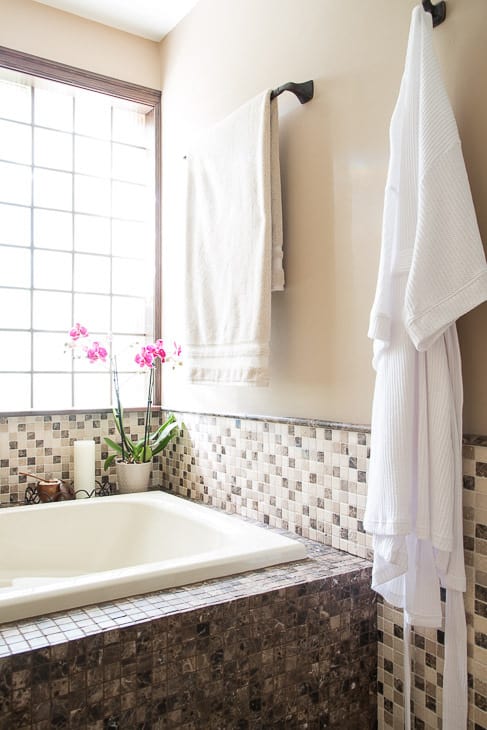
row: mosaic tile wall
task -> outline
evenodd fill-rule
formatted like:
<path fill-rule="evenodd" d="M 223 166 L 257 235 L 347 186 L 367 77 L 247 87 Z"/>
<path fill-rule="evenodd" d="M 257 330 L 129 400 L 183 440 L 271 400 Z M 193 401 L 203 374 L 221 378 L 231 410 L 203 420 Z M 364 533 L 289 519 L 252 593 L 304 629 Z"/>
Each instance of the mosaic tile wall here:
<path fill-rule="evenodd" d="M 186 427 L 178 441 L 170 447 L 163 460 L 164 485 L 185 496 L 280 527 L 362 557 L 372 558 L 371 541 L 363 529 L 370 436 L 367 430 L 345 425 L 298 421 L 280 421 L 180 414 Z M 470 689 L 469 730 L 487 730 L 487 440 L 467 438 L 464 447 L 464 537 L 468 585 L 465 599 L 468 627 L 468 665 Z M 403 670 L 402 613 L 379 603 L 379 728 L 403 728 Z M 441 726 L 441 697 L 443 648 L 441 632 L 415 634 L 413 694 L 415 730 L 438 730 Z"/>
<path fill-rule="evenodd" d="M 0 730 L 47 730 L 55 728 L 186 730 L 296 730 L 326 728 L 337 730 L 374 730 L 376 723 L 376 603 L 370 587 L 370 566 L 366 561 L 315 543 L 308 543 L 308 560 L 207 582 L 52 615 L 39 620 L 28 620 L 0 627 Z"/>
<path fill-rule="evenodd" d="M 367 429 L 337 424 L 298 420 L 243 418 L 185 413 L 179 415 L 185 426 L 178 440 L 169 447 L 153 475 L 153 484 L 231 512 L 235 512 L 365 558 L 372 558 L 370 537 L 364 533 L 362 521 L 365 507 L 370 434 Z M 464 529 L 468 587 L 466 597 L 469 645 L 469 730 L 487 730 L 487 440 L 468 438 L 464 447 Z M 113 475 L 103 475 L 101 465 L 106 453 L 101 446 L 103 436 L 113 428 L 110 414 L 0 419 L 0 502 L 20 501 L 27 482 L 18 476 L 19 468 L 70 479 L 73 438 L 94 438 L 100 445 L 100 460 L 96 465 L 102 480 L 114 482 Z M 400 612 L 379 604 L 379 728 L 400 728 L 403 715 L 402 673 L 402 617 Z M 441 633 L 415 635 L 413 695 L 415 726 L 418 730 L 436 730 L 440 727 L 443 648 Z M 131 414 L 134 433 L 141 414 Z"/>
<path fill-rule="evenodd" d="M 21 503 L 24 499 L 26 487 L 35 485 L 35 479 L 19 474 L 23 471 L 32 473 L 42 478 L 57 478 L 71 482 L 73 478 L 73 442 L 79 439 L 94 439 L 96 447 L 96 479 L 103 484 L 109 484 L 115 492 L 115 471 L 113 467 L 107 473 L 103 469 L 103 462 L 110 452 L 103 439 L 108 435 L 117 440 L 115 426 L 111 412 L 101 413 L 37 416 L 0 417 L 0 505 Z M 135 441 L 143 436 L 144 413 L 126 412 L 127 431 Z M 161 484 L 160 463 L 156 460 L 152 476 L 152 485 L 158 488 Z M 154 425 L 160 422 L 161 415 L 154 413 L 153 420 Z"/>
<path fill-rule="evenodd" d="M 340 425 L 296 420 L 248 419 L 183 413 L 178 415 L 184 425 L 182 436 L 165 451 L 162 461 L 164 487 L 188 497 L 295 533 L 362 557 L 372 557 L 370 536 L 366 535 L 363 526 L 366 495 L 366 480 L 370 435 L 367 430 Z"/>

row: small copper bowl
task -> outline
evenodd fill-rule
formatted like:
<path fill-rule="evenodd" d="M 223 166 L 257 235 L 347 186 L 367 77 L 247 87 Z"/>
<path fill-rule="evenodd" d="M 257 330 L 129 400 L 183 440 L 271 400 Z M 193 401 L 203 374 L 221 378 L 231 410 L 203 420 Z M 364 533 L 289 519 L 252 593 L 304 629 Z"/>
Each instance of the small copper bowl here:
<path fill-rule="evenodd" d="M 50 502 L 56 500 L 60 492 L 62 483 L 60 480 L 46 481 L 40 480 L 37 484 L 37 491 L 41 502 Z"/>

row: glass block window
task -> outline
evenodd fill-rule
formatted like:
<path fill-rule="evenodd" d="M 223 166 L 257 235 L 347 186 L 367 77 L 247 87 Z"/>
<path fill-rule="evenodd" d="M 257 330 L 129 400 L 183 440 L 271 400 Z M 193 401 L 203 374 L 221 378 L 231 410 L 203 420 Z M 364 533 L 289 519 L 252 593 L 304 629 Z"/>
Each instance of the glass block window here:
<path fill-rule="evenodd" d="M 143 376 L 132 376 L 134 343 L 153 339 L 157 322 L 155 290 L 158 239 L 156 197 L 157 165 L 155 103 L 142 102 L 86 88 L 0 67 L 0 411 L 92 409 L 110 407 L 112 398 L 110 366 L 76 359 L 64 347 L 69 329 L 78 321 L 88 328 L 93 339 L 101 340 L 112 354 L 117 354 L 124 407 L 144 406 L 146 389 Z"/>

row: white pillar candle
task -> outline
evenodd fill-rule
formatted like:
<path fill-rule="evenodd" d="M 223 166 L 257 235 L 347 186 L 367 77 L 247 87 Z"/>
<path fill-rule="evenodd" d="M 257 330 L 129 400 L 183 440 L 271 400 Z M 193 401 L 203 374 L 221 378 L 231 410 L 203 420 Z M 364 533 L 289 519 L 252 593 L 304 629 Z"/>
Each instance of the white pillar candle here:
<path fill-rule="evenodd" d="M 77 498 L 87 498 L 95 490 L 95 442 L 92 440 L 78 440 L 74 442 L 74 488 Z"/>

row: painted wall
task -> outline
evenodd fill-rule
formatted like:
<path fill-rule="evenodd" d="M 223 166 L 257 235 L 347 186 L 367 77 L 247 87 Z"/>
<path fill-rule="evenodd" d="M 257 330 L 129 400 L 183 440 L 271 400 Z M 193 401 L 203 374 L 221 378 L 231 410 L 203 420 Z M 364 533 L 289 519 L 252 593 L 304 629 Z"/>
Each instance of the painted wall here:
<path fill-rule="evenodd" d="M 374 378 L 371 362 L 371 344 L 366 335 L 378 264 L 384 187 L 388 160 L 388 127 L 402 74 L 411 12 L 416 0 L 357 0 L 351 3 L 321 0 L 202 0 L 161 44 L 163 104 L 165 331 L 177 331 L 179 306 L 174 263 L 177 259 L 185 145 L 198 130 L 219 120 L 260 91 L 290 81 L 315 80 L 315 99 L 304 107 L 289 93 L 279 98 L 285 238 L 286 291 L 273 295 L 271 385 L 268 389 L 189 386 L 172 377 L 166 385 L 166 406 L 199 411 L 312 417 L 363 424 L 369 424 Z M 487 147 L 484 142 L 487 125 L 487 92 L 481 80 L 487 76 L 487 3 L 483 0 L 448 0 L 448 21 L 435 30 L 435 43 L 458 122 L 481 231 L 487 242 Z M 487 381 L 485 377 L 487 310 L 487 303 L 459 321 L 465 380 L 465 431 L 487 434 Z"/>
<path fill-rule="evenodd" d="M 29 0 L 0 0 L 0 45 L 80 68 L 156 89 L 160 88 L 159 44 L 81 18 Z"/>

